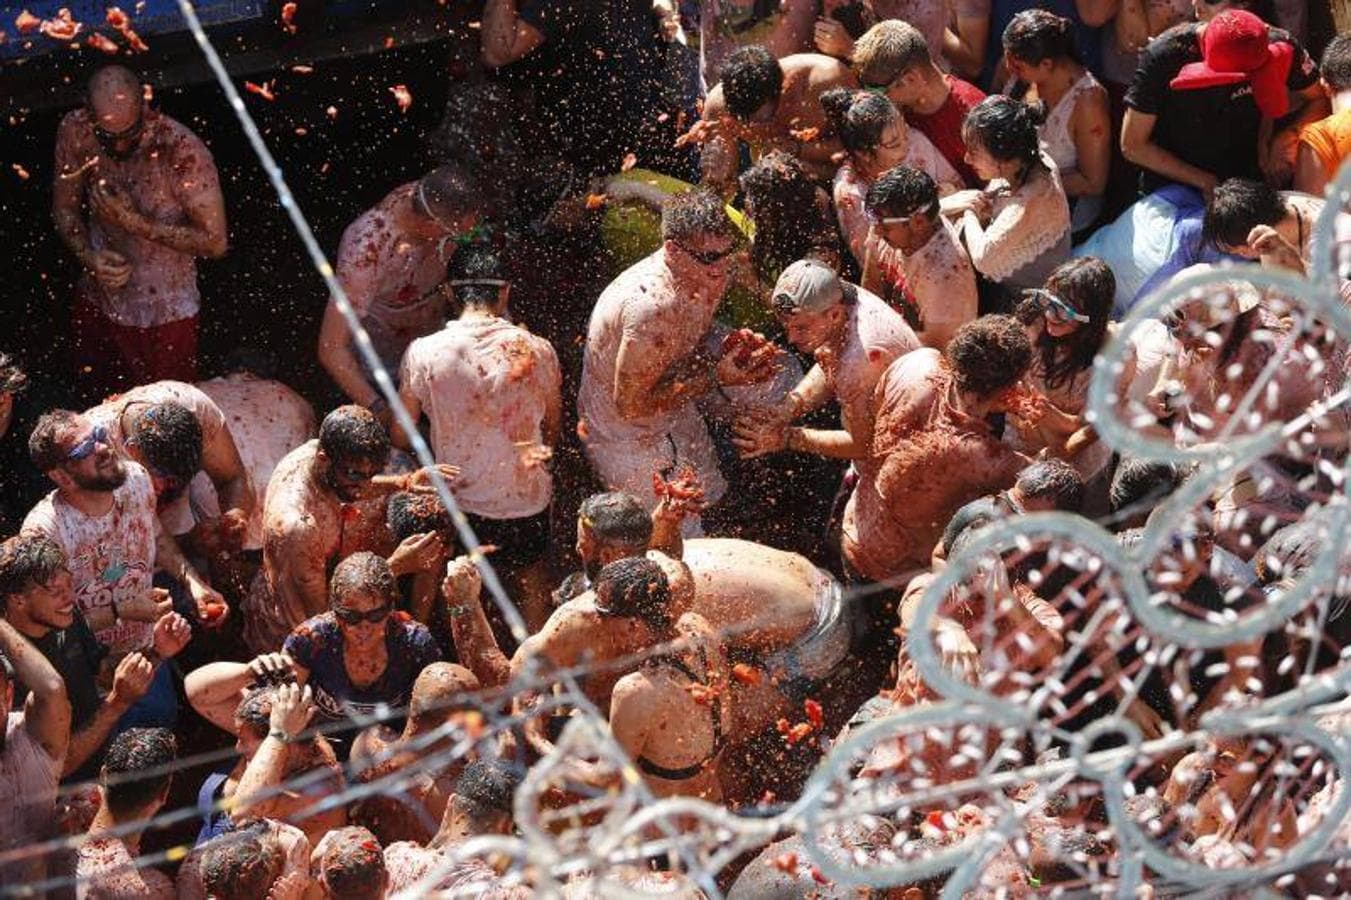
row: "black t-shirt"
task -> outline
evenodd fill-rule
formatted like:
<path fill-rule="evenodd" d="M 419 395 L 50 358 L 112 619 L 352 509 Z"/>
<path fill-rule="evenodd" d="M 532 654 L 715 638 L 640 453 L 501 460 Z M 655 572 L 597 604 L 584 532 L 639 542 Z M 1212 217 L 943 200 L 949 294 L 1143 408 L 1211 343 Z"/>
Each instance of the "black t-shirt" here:
<path fill-rule="evenodd" d="M 1151 137 L 1154 143 L 1192 165 L 1212 173 L 1221 181 L 1231 177 L 1262 178 L 1256 151 L 1261 117 L 1248 82 L 1193 90 L 1174 90 L 1169 83 L 1186 64 L 1203 61 L 1198 36 L 1199 23 L 1180 24 L 1153 39 L 1141 53 L 1139 67 L 1125 97 L 1126 106 L 1158 117 Z M 1318 68 L 1303 47 L 1283 29 L 1269 28 L 1270 39 L 1291 44 L 1296 49 L 1287 79 L 1288 90 L 1300 92 L 1318 81 Z M 1150 192 L 1169 182 L 1167 178 L 1145 169 L 1142 173 L 1142 191 Z"/>
<path fill-rule="evenodd" d="M 99 668 L 108 651 L 95 637 L 82 616 L 77 609 L 73 623 L 69 628 L 53 631 L 33 643 L 64 679 L 72 711 L 71 731 L 79 731 L 94 717 L 101 703 L 97 683 Z M 15 694 L 16 704 L 27 698 L 27 690 Z"/>

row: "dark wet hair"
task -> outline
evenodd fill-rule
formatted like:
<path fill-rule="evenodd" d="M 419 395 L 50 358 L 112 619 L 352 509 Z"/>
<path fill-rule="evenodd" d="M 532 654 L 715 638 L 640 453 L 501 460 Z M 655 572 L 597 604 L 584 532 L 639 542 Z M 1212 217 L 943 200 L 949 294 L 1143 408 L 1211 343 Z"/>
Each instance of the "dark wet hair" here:
<path fill-rule="evenodd" d="M 1293 579 L 1302 576 L 1328 546 L 1330 535 L 1328 522 L 1318 517 L 1314 516 L 1301 519 L 1276 531 L 1266 541 L 1253 556 L 1252 562 L 1260 584 L 1269 585 L 1284 579 Z"/>
<path fill-rule="evenodd" d="M 703 189 L 697 189 L 670 196 L 664 201 L 662 209 L 662 239 L 682 244 L 701 235 L 733 236 L 734 228 L 722 200 L 710 191 Z"/>
<path fill-rule="evenodd" d="M 1013 317 L 1005 315 L 985 315 L 960 327 L 944 350 L 944 356 L 953 369 L 959 389 L 973 393 L 983 399 L 988 399 L 1016 383 L 1026 372 L 1031 362 L 1032 351 L 1023 326 Z"/>
<path fill-rule="evenodd" d="M 508 281 L 504 267 L 498 255 L 491 247 L 479 244 L 475 244 L 457 249 L 448 268 L 448 278 L 457 298 L 467 306 L 494 307 L 498 304 L 502 285 L 475 282 Z M 469 282 L 461 285 L 455 282 Z"/>
<path fill-rule="evenodd" d="M 367 551 L 358 551 L 343 559 L 336 567 L 330 580 L 329 599 L 331 608 L 340 606 L 343 599 L 354 593 L 372 593 L 382 598 L 391 607 L 397 604 L 399 597 L 397 582 L 386 559 L 378 554 Z"/>
<path fill-rule="evenodd" d="M 1183 480 L 1182 473 L 1173 463 L 1133 457 L 1122 457 L 1117 466 L 1109 490 L 1109 508 L 1114 514 L 1126 511 L 1143 512 L 1152 508 L 1176 490 Z"/>
<path fill-rule="evenodd" d="M 510 819 L 513 813 L 513 800 L 515 791 L 521 780 L 521 775 L 513 765 L 497 760 L 475 760 L 467 764 L 455 784 L 454 803 L 469 817 L 475 828 L 486 829 L 504 816 Z"/>
<path fill-rule="evenodd" d="M 30 435 L 28 445 L 30 458 L 37 469 L 45 473 L 60 467 L 67 461 L 67 451 L 62 445 L 61 437 L 69 429 L 73 428 L 80 414 L 66 409 L 55 409 L 43 413 L 38 419 Z"/>
<path fill-rule="evenodd" d="M 276 696 L 274 688 L 269 686 L 251 688 L 240 701 L 234 712 L 234 716 L 256 737 L 261 738 L 267 735 L 270 728 L 270 720 L 272 705 Z"/>
<path fill-rule="evenodd" d="M 1218 184 L 1206 206 L 1202 228 L 1202 240 L 1220 250 L 1222 245 L 1242 246 L 1247 244 L 1249 232 L 1259 224 L 1274 225 L 1287 215 L 1284 202 L 1276 189 L 1262 181 L 1238 178 L 1232 178 Z"/>
<path fill-rule="evenodd" d="M 68 561 L 64 550 L 45 534 L 38 532 L 24 532 L 0 543 L 0 615 L 5 612 L 9 598 L 25 592 L 38 585 L 45 585 L 58 573 L 68 568 Z"/>
<path fill-rule="evenodd" d="M 1073 22 L 1046 9 L 1034 8 L 1017 12 L 1009 23 L 1002 36 L 1003 48 L 1009 55 L 1022 62 L 1035 65 L 1047 59 L 1067 58 L 1077 63 L 1083 63 L 1075 43 Z"/>
<path fill-rule="evenodd" d="M 852 154 L 873 152 L 880 143 L 884 132 L 891 123 L 901 118 L 900 112 L 883 94 L 843 87 L 830 90 L 821 95 L 820 102 L 832 131 L 839 137 L 846 151 Z"/>
<path fill-rule="evenodd" d="M 1320 70 L 1322 77 L 1333 90 L 1338 92 L 1351 89 L 1351 34 L 1340 34 L 1330 40 L 1324 51 L 1320 64 Z"/>
<path fill-rule="evenodd" d="M 239 828 L 220 834 L 203 845 L 199 869 L 207 894 L 217 900 L 258 900 L 265 897 L 285 867 L 285 852 L 264 821 L 253 821 Z"/>
<path fill-rule="evenodd" d="M 26 388 L 28 383 L 27 375 L 21 366 L 15 361 L 11 355 L 4 353 L 0 353 L 0 393 L 7 394 L 17 394 Z"/>
<path fill-rule="evenodd" d="M 784 75 L 780 62 L 762 46 L 753 45 L 740 48 L 729 55 L 720 68 L 719 77 L 727 110 L 735 117 L 743 120 L 748 119 L 766 103 L 777 100 L 782 92 Z"/>
<path fill-rule="evenodd" d="M 1056 389 L 1090 367 L 1105 343 L 1116 287 L 1114 274 L 1106 263 L 1095 257 L 1085 256 L 1072 258 L 1055 269 L 1047 279 L 1046 290 L 1060 298 L 1090 320 L 1063 337 L 1053 337 L 1043 328 L 1035 342 L 1047 388 Z M 1015 311 L 1016 318 L 1025 323 L 1032 323 L 1042 318 L 1042 308 L 1036 296 L 1027 296 L 1020 301 Z"/>
<path fill-rule="evenodd" d="M 1046 114 L 1045 106 L 1039 102 L 1030 104 L 1002 95 L 992 95 L 979 103 L 968 113 L 962 128 L 963 140 L 969 145 L 974 143 L 985 149 L 995 159 L 1002 162 L 1017 161 L 1024 167 L 1019 180 L 1025 180 L 1032 169 L 1043 165 L 1037 127 L 1044 122 Z"/>
<path fill-rule="evenodd" d="M 185 485 L 192 479 L 200 468 L 203 449 L 203 436 L 201 424 L 190 410 L 176 402 L 165 402 L 152 405 L 142 410 L 135 420 L 128 442 L 139 448 L 149 469 L 172 478 Z"/>
<path fill-rule="evenodd" d="M 820 257 L 823 251 L 838 253 L 838 228 L 832 216 L 828 221 L 822 217 L 817 198 L 818 188 L 798 158 L 784 151 L 775 150 L 764 155 L 741 176 L 740 184 L 755 224 L 755 234 L 751 249 L 751 258 L 757 274 L 764 281 L 771 282 L 792 262 L 808 257 Z"/>
<path fill-rule="evenodd" d="M 671 595 L 667 576 L 659 564 L 645 557 L 630 557 L 615 561 L 605 566 L 598 575 L 594 587 L 597 609 L 609 615 L 641 619 L 656 630 L 664 630 L 670 626 L 669 604 Z"/>
<path fill-rule="evenodd" d="M 450 163 L 438 167 L 425 175 L 418 181 L 417 192 L 424 199 L 429 210 L 442 220 L 449 220 L 479 209 L 481 192 L 475 180 L 462 165 Z"/>
<path fill-rule="evenodd" d="M 366 828 L 347 826 L 336 830 L 334 839 L 319 862 L 319 871 L 330 896 L 351 900 L 376 900 L 383 896 L 387 883 L 387 873 L 382 848 L 376 836 Z"/>
<path fill-rule="evenodd" d="M 1036 462 L 1023 469 L 1017 477 L 1016 486 L 1025 497 L 1052 500 L 1056 510 L 1064 512 L 1079 512 L 1082 505 L 1084 490 L 1083 478 L 1077 470 L 1067 462 L 1056 458 Z"/>
<path fill-rule="evenodd" d="M 579 516 L 587 528 L 598 540 L 607 545 L 625 547 L 641 553 L 647 548 L 651 539 L 653 527 L 650 515 L 636 498 L 624 492 L 608 492 L 590 496 L 579 505 Z"/>
<path fill-rule="evenodd" d="M 937 186 L 932 177 L 920 169 L 902 165 L 888 170 L 869 187 L 865 199 L 866 209 L 882 217 L 900 217 L 922 209 L 929 220 L 937 219 L 939 211 L 939 199 Z"/>
<path fill-rule="evenodd" d="M 431 532 L 452 532 L 453 524 L 450 514 L 437 495 L 433 493 L 422 493 L 400 492 L 391 496 L 387 504 L 386 524 L 395 541 L 400 542 L 413 535 Z"/>
<path fill-rule="evenodd" d="M 143 810 L 168 787 L 172 777 L 171 767 L 177 758 L 177 743 L 173 732 L 166 728 L 131 728 L 117 735 L 110 744 L 103 764 L 101 781 L 103 785 L 106 805 L 110 812 L 119 817 L 124 817 Z"/>
<path fill-rule="evenodd" d="M 331 460 L 337 462 L 372 461 L 383 464 L 387 461 L 390 449 L 389 435 L 376 417 L 367 408 L 357 405 L 344 405 L 335 409 L 324 418 L 319 429 L 319 446 Z"/>

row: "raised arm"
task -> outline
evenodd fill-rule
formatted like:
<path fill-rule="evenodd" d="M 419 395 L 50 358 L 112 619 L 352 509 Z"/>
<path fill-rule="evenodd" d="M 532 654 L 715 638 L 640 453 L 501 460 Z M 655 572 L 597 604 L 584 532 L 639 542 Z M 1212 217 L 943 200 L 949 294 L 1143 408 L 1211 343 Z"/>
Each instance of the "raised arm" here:
<path fill-rule="evenodd" d="M 501 650 L 484 613 L 481 600 L 482 581 L 476 566 L 468 556 L 461 556 L 449 562 L 442 589 L 447 605 L 447 617 L 451 625 L 452 637 L 458 658 L 470 669 L 484 687 L 495 687 L 506 683 L 511 678 L 511 662 Z"/>
<path fill-rule="evenodd" d="M 305 730 L 315 710 L 311 688 L 289 684 L 278 687 L 271 711 L 269 732 L 242 774 L 234 796 L 233 812 L 242 817 L 274 817 L 286 814 L 290 809 L 281 809 L 281 801 L 290 797 L 281 789 L 286 779 L 286 766 L 290 744 L 296 741 Z"/>
<path fill-rule="evenodd" d="M 49 757 L 58 763 L 64 760 L 70 739 L 71 709 L 64 681 L 44 655 L 6 620 L 0 617 L 0 651 L 11 663 L 18 681 L 29 689 L 29 696 L 25 704 L 24 727 L 35 741 L 40 744 Z"/>

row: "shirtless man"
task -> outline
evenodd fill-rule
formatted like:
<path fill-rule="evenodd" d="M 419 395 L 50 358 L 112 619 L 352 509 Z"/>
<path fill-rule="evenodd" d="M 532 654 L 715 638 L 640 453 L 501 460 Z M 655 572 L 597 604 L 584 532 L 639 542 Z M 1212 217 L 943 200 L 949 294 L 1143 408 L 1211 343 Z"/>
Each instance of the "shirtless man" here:
<path fill-rule="evenodd" d="M 454 166 L 441 166 L 417 181 L 396 188 L 378 204 L 356 219 L 344 232 L 336 264 L 336 275 L 386 369 L 396 373 L 402 355 L 412 341 L 443 326 L 448 302 L 443 290 L 446 266 L 460 239 L 472 234 L 480 218 L 478 189 L 469 177 Z M 319 361 L 349 399 L 374 411 L 386 424 L 391 420 L 386 402 L 369 379 L 365 361 L 358 358 L 349 328 L 331 297 L 323 315 L 318 345 Z"/>
<path fill-rule="evenodd" d="M 193 531 L 219 537 L 224 546 L 238 549 L 257 501 L 249 475 L 222 410 L 211 398 L 190 384 L 174 381 L 160 381 L 133 389 L 86 412 L 87 417 L 106 428 L 115 449 L 143 466 L 152 478 L 161 524 L 175 538 Z M 216 519 L 197 521 L 189 496 L 189 487 L 200 472 L 207 477 L 226 508 Z"/>
<path fill-rule="evenodd" d="M 928 568 L 932 548 L 954 512 L 966 502 L 1011 485 L 1029 460 L 996 439 L 985 416 L 1008 410 L 1007 390 L 1018 384 L 1031 362 L 1031 347 L 1018 321 L 1008 316 L 987 316 L 961 327 L 943 353 L 925 347 L 893 362 L 879 382 L 873 401 L 873 453 L 859 464 L 860 479 L 845 509 L 841 546 L 850 576 L 857 582 L 887 583 L 899 588 L 916 573 Z"/>
<path fill-rule="evenodd" d="M 870 403 L 876 383 L 893 360 L 921 346 L 904 319 L 874 294 L 841 280 L 832 268 L 808 258 L 791 264 L 780 276 L 772 294 L 773 307 L 789 341 L 801 352 L 814 354 L 817 363 L 777 409 L 752 412 L 738 420 L 736 444 L 745 456 L 755 456 L 785 450 L 816 453 L 828 457 L 855 459 L 866 454 L 871 441 Z M 793 421 L 833 399 L 840 403 L 842 430 L 825 431 L 790 426 Z"/>
<path fill-rule="evenodd" d="M 702 143 L 701 172 L 705 184 L 725 194 L 736 191 L 737 142 L 745 142 L 755 158 L 778 148 L 797 156 L 815 179 L 828 184 L 837 169 L 831 158 L 842 149 L 838 139 L 828 135 L 828 124 L 819 100 L 822 94 L 835 87 L 857 88 L 859 83 L 847 65 L 831 57 L 813 53 L 798 53 L 777 60 L 761 46 L 747 46 L 734 51 L 721 66 L 719 83 L 709 91 L 701 119 L 691 130 L 687 139 Z"/>
<path fill-rule="evenodd" d="M 414 682 L 406 723 L 400 733 L 381 723 L 362 732 L 354 741 L 350 758 L 355 781 L 367 784 L 380 781 L 392 786 L 358 800 L 351 808 L 352 822 L 370 828 L 386 846 L 395 841 L 425 843 L 432 838 L 446 811 L 446 804 L 468 759 L 450 754 L 465 732 L 452 726 L 475 706 L 466 700 L 480 690 L 479 681 L 465 666 L 437 661 L 425 667 Z"/>
<path fill-rule="evenodd" d="M 251 649 L 259 653 L 276 651 L 294 626 L 328 609 L 328 577 L 333 566 L 351 553 L 370 548 L 369 541 L 376 528 L 359 520 L 374 514 L 368 503 L 402 490 L 431 490 L 426 470 L 407 475 L 380 475 L 388 460 L 390 445 L 385 429 L 370 411 L 358 406 L 342 406 L 327 415 L 321 425 L 318 438 L 294 450 L 279 463 L 267 490 L 264 508 L 263 566 L 246 602 L 244 636 Z M 423 534 L 404 540 L 387 560 L 397 576 L 417 572 L 439 559 L 444 550 L 439 535 Z M 444 478 L 454 478 L 454 467 L 440 466 Z M 383 534 L 384 508 L 380 508 L 376 527 Z"/>
<path fill-rule="evenodd" d="M 78 285 L 72 330 L 77 376 L 101 396 L 113 389 L 169 378 L 191 381 L 196 376 L 199 298 L 195 257 L 220 258 L 227 250 L 225 207 L 214 162 L 204 143 L 184 125 L 148 107 L 137 75 L 119 65 L 99 68 L 89 81 L 86 105 L 65 115 L 57 134 L 53 211 L 57 232 L 85 270 Z"/>
<path fill-rule="evenodd" d="M 578 407 L 578 429 L 597 474 L 610 489 L 627 491 L 641 498 L 650 498 L 653 472 L 669 476 L 687 467 L 695 472 L 709 503 L 716 503 L 726 489 L 709 432 L 695 401 L 721 387 L 762 382 L 773 376 L 776 350 L 766 343 L 740 362 L 734 352 L 713 357 L 704 344 L 727 283 L 734 231 L 721 202 L 709 192 L 695 191 L 671 197 L 663 207 L 663 248 L 623 272 L 601 295 L 590 318 Z M 689 523 L 690 531 L 698 531 L 697 518 Z"/>

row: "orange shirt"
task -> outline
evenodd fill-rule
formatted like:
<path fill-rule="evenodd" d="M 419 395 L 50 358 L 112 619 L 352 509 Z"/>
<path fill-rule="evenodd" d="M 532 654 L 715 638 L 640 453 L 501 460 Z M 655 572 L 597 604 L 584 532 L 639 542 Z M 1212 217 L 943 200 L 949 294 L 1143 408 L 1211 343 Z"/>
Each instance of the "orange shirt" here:
<path fill-rule="evenodd" d="M 1300 133 L 1300 141 L 1308 145 L 1322 164 L 1326 176 L 1329 181 L 1335 178 L 1342 161 L 1351 156 L 1351 109 L 1347 109 L 1304 127 Z"/>

